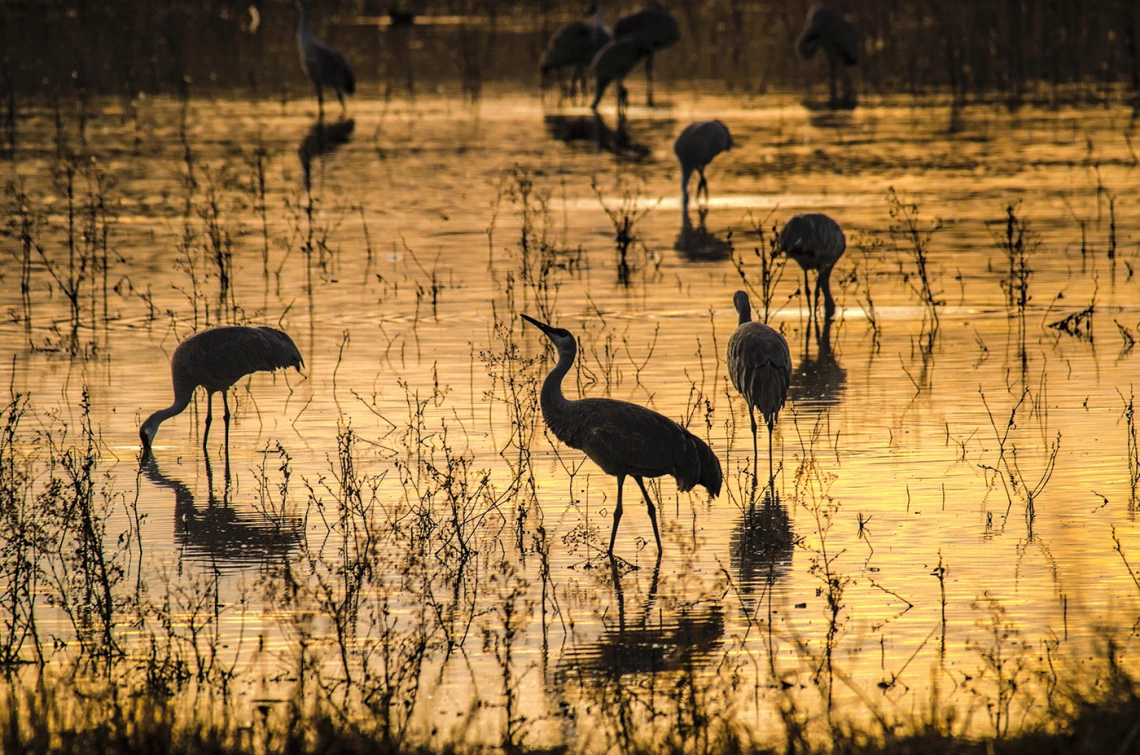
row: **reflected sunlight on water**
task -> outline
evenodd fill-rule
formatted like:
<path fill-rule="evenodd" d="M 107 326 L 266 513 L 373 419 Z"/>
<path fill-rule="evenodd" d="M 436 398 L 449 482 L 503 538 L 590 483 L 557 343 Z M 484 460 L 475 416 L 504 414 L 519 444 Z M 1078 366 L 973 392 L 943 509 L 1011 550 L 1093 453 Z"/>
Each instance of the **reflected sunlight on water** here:
<path fill-rule="evenodd" d="M 293 656 L 308 651 L 311 670 L 339 679 L 338 637 L 365 651 L 389 631 L 425 649 L 415 726 L 501 741 L 504 715 L 536 740 L 605 749 L 606 701 L 621 686 L 668 698 L 652 679 L 690 673 L 719 689 L 714 709 L 732 710 L 763 734 L 787 694 L 814 716 L 834 705 L 858 719 L 873 709 L 905 716 L 935 696 L 965 714 L 991 694 L 986 652 L 1001 636 L 1011 657 L 1034 663 L 1045 651 L 1076 664 L 1107 633 L 1131 631 L 1140 595 L 1117 550 L 1140 559 L 1126 415 L 1140 315 L 1135 268 L 1140 207 L 1129 191 L 1137 161 L 1123 135 L 1136 132 L 1125 109 L 942 110 L 892 102 L 839 114 L 813 113 L 784 98 L 755 109 L 707 93 L 685 106 L 631 110 L 628 122 L 544 108 L 529 96 L 352 103 L 350 120 L 314 125 L 312 104 L 191 99 L 180 138 L 180 103 L 156 98 L 141 106 L 142 137 L 112 109 L 96 110 L 86 136 L 95 161 L 72 166 L 77 207 L 99 191 L 106 201 L 79 234 L 108 232 L 108 266 L 76 273 L 67 260 L 68 201 L 50 112 L 29 114 L 9 176 L 21 179 L 43 254 L 31 258 L 29 299 L 21 298 L 19 233 L 8 236 L 1 339 L 13 355 L 3 381 L 30 397 L 45 433 L 78 425 L 84 388 L 103 454 L 98 473 L 109 503 L 105 540 L 130 532 L 123 569 L 156 600 L 166 594 L 175 627 L 190 621 L 193 585 L 215 585 L 220 634 L 242 695 L 288 698 Z M 579 360 L 563 385 L 568 396 L 609 396 L 654 407 L 708 441 L 724 465 L 726 488 L 717 501 L 656 481 L 665 550 L 658 570 L 646 509 L 629 484 L 615 567 L 604 557 L 616 481 L 544 431 L 535 393 L 554 353 L 517 315 L 524 312 L 570 330 L 579 338 Z M 801 210 L 826 211 L 844 226 L 849 244 L 832 277 L 840 311 L 825 329 L 806 318 L 797 266 L 784 268 L 771 287 L 769 323 L 786 334 L 793 358 L 791 397 L 776 431 L 777 496 L 754 497 L 747 409 L 727 379 L 724 351 L 736 322 L 731 295 L 743 282 L 759 297 L 761 258 L 777 226 Z M 305 373 L 258 374 L 235 385 L 228 476 L 219 431 L 202 458 L 202 398 L 159 430 L 153 460 L 137 470 L 138 423 L 171 400 L 168 359 L 179 341 L 203 326 L 230 322 L 273 325 L 289 331 L 305 357 Z M 737 146 L 709 167 L 710 208 L 682 219 L 672 138 L 692 118 L 717 116 L 730 126 Z M 1008 298 L 1010 264 L 1001 247 L 1008 203 L 1028 223 L 1029 299 L 1021 317 Z M 939 304 L 933 327 L 905 234 L 888 210 L 891 186 L 930 232 L 928 281 Z M 618 212 L 644 212 L 632 231 L 630 286 L 619 285 L 612 213 Z M 56 278 L 80 275 L 77 331 Z M 1088 330 L 1067 333 L 1050 325 L 1092 304 Z M 42 604 L 42 626 L 74 631 L 61 608 Z"/>

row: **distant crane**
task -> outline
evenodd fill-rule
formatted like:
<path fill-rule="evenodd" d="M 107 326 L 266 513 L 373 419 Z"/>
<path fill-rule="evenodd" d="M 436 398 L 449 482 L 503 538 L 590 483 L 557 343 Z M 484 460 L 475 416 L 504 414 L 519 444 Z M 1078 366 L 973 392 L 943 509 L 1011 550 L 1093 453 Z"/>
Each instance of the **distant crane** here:
<path fill-rule="evenodd" d="M 203 450 L 207 448 L 208 435 L 212 419 L 212 399 L 214 393 L 221 392 L 223 397 L 226 446 L 228 450 L 230 413 L 227 390 L 242 378 L 255 372 L 295 367 L 299 373 L 304 363 L 301 354 L 287 333 L 268 327 L 224 326 L 198 332 L 181 342 L 175 350 L 171 360 L 171 370 L 175 397 L 173 404 L 150 415 L 139 429 L 144 452 L 149 452 L 160 424 L 166 420 L 183 412 L 189 404 L 197 386 L 205 387 L 207 394 L 207 412 L 203 437 Z"/>
<path fill-rule="evenodd" d="M 334 90 L 342 107 L 342 111 L 346 111 L 345 94 L 352 95 L 355 90 L 355 79 L 354 74 L 342 55 L 323 44 L 312 35 L 308 22 L 308 0 L 294 0 L 300 14 L 297 36 L 297 43 L 302 67 L 314 85 L 318 97 L 319 113 L 323 118 L 323 89 L 328 87 Z"/>
<path fill-rule="evenodd" d="M 595 78 L 595 97 L 590 107 L 595 113 L 609 83 L 617 81 L 618 90 L 618 114 L 620 118 L 628 104 L 628 93 L 624 85 L 624 79 L 640 61 L 650 54 L 652 47 L 648 40 L 641 36 L 614 38 L 598 52 L 591 64 L 591 70 Z"/>
<path fill-rule="evenodd" d="M 846 245 L 845 235 L 836 221 L 823 213 L 805 213 L 793 216 L 782 229 L 780 236 L 780 250 L 797 262 L 804 272 L 804 291 L 812 314 L 817 309 L 821 289 L 824 296 L 826 318 L 832 317 L 835 310 L 835 303 L 830 290 L 829 280 L 832 268 L 845 251 Z M 817 282 L 813 301 L 808 282 L 808 269 L 817 270 Z"/>
<path fill-rule="evenodd" d="M 858 64 L 859 37 L 853 25 L 847 21 L 842 12 L 825 5 L 820 4 L 812 7 L 808 14 L 804 29 L 797 41 L 796 49 L 804 60 L 812 58 L 817 50 L 822 49 L 827 59 L 829 70 L 829 106 L 834 109 L 841 104 L 836 91 L 837 76 L 842 67 L 849 67 Z M 844 70 L 844 102 L 853 107 L 854 101 L 849 78 Z"/>
<path fill-rule="evenodd" d="M 654 52 L 664 49 L 677 43 L 680 39 L 680 30 L 678 22 L 669 9 L 660 2 L 654 2 L 651 6 L 622 17 L 616 22 L 613 31 L 615 39 L 626 37 L 640 37 L 648 43 L 648 52 L 645 56 L 645 68 L 647 84 L 647 106 L 653 107 L 652 91 L 653 85 L 652 73 Z"/>
<path fill-rule="evenodd" d="M 775 329 L 763 323 L 752 321 L 750 302 L 746 291 L 736 291 L 733 298 L 734 306 L 739 316 L 738 327 L 731 336 L 728 343 L 727 364 L 730 378 L 734 386 L 745 399 L 749 409 L 754 451 L 754 480 L 758 478 L 758 431 L 755 412 L 758 408 L 767 426 L 769 437 L 769 482 L 774 493 L 774 472 L 772 436 L 779 412 L 786 402 L 792 367 L 789 347 L 784 337 Z"/>
<path fill-rule="evenodd" d="M 660 558 L 661 544 L 655 508 L 642 479 L 671 475 L 676 479 L 679 492 L 687 492 L 700 483 L 713 497 L 719 495 L 723 478 L 719 461 L 706 443 L 672 420 L 654 411 L 628 402 L 599 398 L 569 400 L 562 395 L 561 383 L 576 357 L 576 340 L 568 330 L 552 327 L 523 314 L 523 319 L 541 330 L 554 343 L 560 359 L 546 378 L 541 391 L 540 400 L 544 420 L 555 437 L 572 448 L 582 451 L 605 472 L 618 478 L 617 500 L 608 554 L 612 557 L 617 530 L 622 516 L 622 490 L 625 476 L 633 476 L 646 500 Z"/>
<path fill-rule="evenodd" d="M 574 67 L 570 83 L 570 93 L 574 94 L 576 83 L 585 93 L 586 83 L 586 72 L 597 53 L 612 40 L 612 31 L 603 23 L 603 12 L 599 5 L 595 4 L 590 6 L 585 16 L 593 20 L 578 19 L 567 23 L 557 30 L 549 42 L 540 64 L 540 70 L 544 80 L 553 71 L 568 67 Z"/>
<path fill-rule="evenodd" d="M 699 178 L 696 197 L 699 203 L 701 190 L 705 191 L 706 203 L 708 199 L 708 187 L 704 169 L 719 153 L 733 149 L 732 137 L 726 125 L 719 120 L 693 122 L 685 127 L 674 142 L 673 150 L 681 165 L 682 213 L 687 213 L 689 198 L 688 187 L 692 172 L 697 171 Z"/>

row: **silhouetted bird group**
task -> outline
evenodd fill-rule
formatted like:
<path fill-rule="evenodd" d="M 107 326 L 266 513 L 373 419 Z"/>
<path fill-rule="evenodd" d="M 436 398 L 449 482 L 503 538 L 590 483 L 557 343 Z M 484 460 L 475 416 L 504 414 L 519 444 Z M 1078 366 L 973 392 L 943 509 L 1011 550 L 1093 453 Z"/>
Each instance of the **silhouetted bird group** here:
<path fill-rule="evenodd" d="M 601 398 L 566 399 L 561 383 L 574 362 L 578 345 L 572 333 L 523 315 L 523 319 L 537 328 L 554 344 L 559 359 L 543 383 L 539 401 L 546 425 L 560 442 L 583 452 L 605 472 L 617 478 L 617 497 L 608 552 L 612 557 L 621 516 L 624 478 L 633 477 L 646 501 L 660 557 L 661 543 L 655 506 L 643 479 L 671 475 L 682 493 L 700 485 L 716 498 L 724 482 L 720 461 L 708 444 L 675 421 L 647 408 L 627 402 Z M 228 453 L 230 414 L 227 390 L 242 378 L 256 372 L 303 366 L 302 355 L 288 334 L 270 327 L 227 326 L 204 330 L 183 340 L 170 359 L 175 402 L 149 416 L 139 429 L 144 455 L 148 456 L 161 423 L 185 410 L 199 385 L 207 390 L 207 411 L 201 444 L 207 448 L 214 393 L 222 393 Z M 652 105 L 653 54 L 680 41 L 679 24 L 665 5 L 657 4 L 620 18 L 612 31 L 603 23 L 601 6 L 591 5 L 586 18 L 563 25 L 551 40 L 541 62 L 542 75 L 572 67 L 571 89 L 584 83 L 587 66 L 595 78 L 594 110 L 609 84 L 617 82 L 619 113 L 626 106 L 624 79 L 638 63 L 645 61 L 648 105 Z M 758 480 L 758 411 L 768 428 L 769 484 L 774 498 L 775 484 L 773 433 L 792 381 L 791 355 L 783 334 L 766 324 L 752 321 L 748 293 L 739 290 L 732 296 L 739 323 L 728 343 L 727 368 L 731 382 L 747 403 L 753 438 L 753 481 Z M 828 322 L 836 311 L 829 275 L 846 248 L 845 234 L 835 221 L 819 212 L 792 216 L 779 235 L 779 250 L 798 263 L 804 272 L 804 294 L 813 317 L 822 294 Z M 730 129 L 720 120 L 704 120 L 685 126 L 672 145 L 681 168 L 681 207 L 688 229 L 689 182 L 694 171 L 699 177 L 695 198 L 710 197 L 705 170 L 717 155 L 734 147 Z M 853 28 L 839 12 L 825 6 L 814 6 L 795 48 L 806 59 L 822 48 L 831 69 L 830 94 L 833 107 L 839 103 L 835 81 L 839 67 L 857 63 L 858 40 Z M 355 91 L 354 75 L 342 56 L 316 39 L 308 27 L 308 0 L 295 0 L 300 16 L 297 37 L 302 66 L 315 87 L 322 115 L 324 88 L 333 89 L 344 109 L 346 96 Z M 818 272 L 813 297 L 807 280 L 809 269 Z"/>

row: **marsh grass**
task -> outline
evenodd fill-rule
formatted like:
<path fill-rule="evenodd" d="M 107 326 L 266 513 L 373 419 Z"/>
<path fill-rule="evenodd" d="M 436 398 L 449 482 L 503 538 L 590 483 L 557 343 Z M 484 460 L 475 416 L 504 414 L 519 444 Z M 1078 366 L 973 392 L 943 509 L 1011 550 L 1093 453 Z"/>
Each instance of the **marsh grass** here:
<path fill-rule="evenodd" d="M 888 213 L 892 222 L 888 229 L 894 247 L 903 257 L 908 257 L 914 266 L 914 273 L 904 272 L 904 280 L 911 284 L 925 309 L 925 322 L 933 332 L 938 330 L 938 308 L 943 302 L 934 288 L 933 272 L 930 265 L 931 241 L 935 234 L 942 229 L 942 221 L 939 217 L 929 222 L 923 221 L 917 204 L 905 202 L 892 187 L 887 194 Z"/>

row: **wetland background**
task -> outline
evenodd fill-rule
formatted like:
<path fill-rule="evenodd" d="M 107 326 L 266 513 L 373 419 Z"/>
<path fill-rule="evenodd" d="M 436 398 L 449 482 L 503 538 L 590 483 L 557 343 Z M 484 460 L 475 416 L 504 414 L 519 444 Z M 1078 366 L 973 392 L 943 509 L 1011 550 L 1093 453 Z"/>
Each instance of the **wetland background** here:
<path fill-rule="evenodd" d="M 1135 4 L 893 4 L 846 9 L 864 36 L 855 111 L 827 112 L 825 64 L 793 57 L 806 3 L 674 3 L 683 42 L 657 56 L 659 108 L 640 108 L 641 71 L 630 76 L 632 108 L 624 121 L 538 90 L 537 60 L 551 31 L 580 10 L 570 4 L 426 3 L 412 28 L 393 28 L 383 6 L 333 2 L 313 7 L 317 35 L 346 55 L 361 83 L 343 118 L 333 104 L 322 123 L 296 57 L 291 3 L 4 4 L 2 309 L 6 396 L 0 443 L 0 659 L 4 660 L 5 749 L 42 751 L 88 745 L 142 751 L 178 743 L 225 750 L 528 748 L 707 751 L 756 746 L 850 749 L 910 735 L 1007 741 L 1089 720 L 1122 753 L 1136 740 L 1135 714 L 1107 726 L 1097 717 L 1135 703 L 1139 462 L 1133 380 L 1139 333 L 1136 78 Z M 717 501 L 657 483 L 666 549 L 658 569 L 644 508 L 630 501 L 613 565 L 604 555 L 615 481 L 546 434 L 536 397 L 553 352 L 518 316 L 522 311 L 574 331 L 581 345 L 566 393 L 635 400 L 684 423 L 720 455 L 727 485 Z M 222 323 L 274 324 L 292 334 L 307 362 L 303 373 L 259 374 L 235 387 L 230 454 L 216 428 L 203 455 L 201 401 L 160 429 L 153 458 L 139 466 L 138 423 L 170 400 L 169 353 L 194 330 Z M 793 390 L 777 431 L 777 496 L 754 494 L 747 410 L 727 380 L 723 356 L 739 287 L 793 348 Z M 808 321 L 798 271 L 770 252 L 779 224 L 798 211 L 827 211 L 847 230 L 848 249 L 832 277 L 840 312 L 829 326 Z M 690 120 L 714 117 L 730 125 L 737 147 L 710 166 L 711 206 L 682 215 L 671 141 Z"/>

